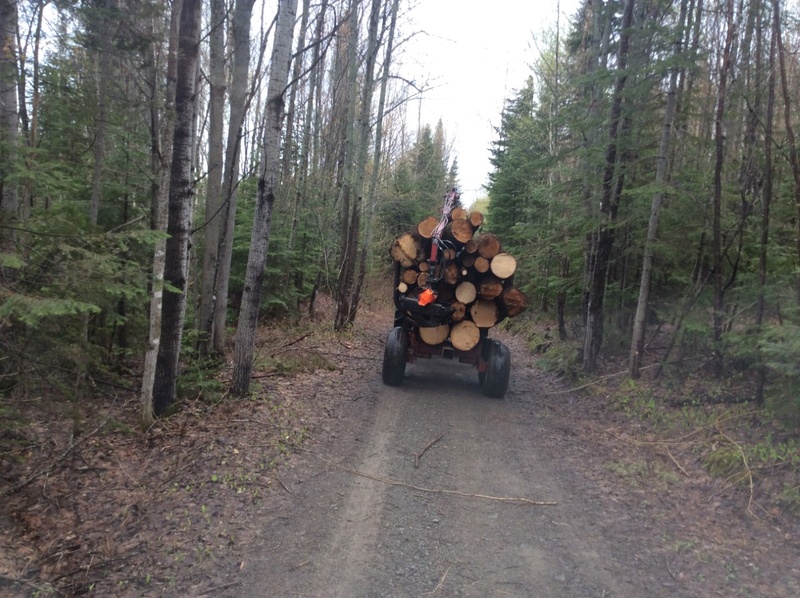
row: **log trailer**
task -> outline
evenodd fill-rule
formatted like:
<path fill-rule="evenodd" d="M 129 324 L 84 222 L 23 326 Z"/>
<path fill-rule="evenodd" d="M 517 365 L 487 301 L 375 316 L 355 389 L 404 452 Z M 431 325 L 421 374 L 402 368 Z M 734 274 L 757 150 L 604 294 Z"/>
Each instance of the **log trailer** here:
<path fill-rule="evenodd" d="M 469 320 L 464 321 L 468 326 L 461 324 L 464 315 L 458 307 L 464 304 L 452 298 L 452 278 L 453 264 L 460 266 L 466 246 L 444 234 L 452 212 L 459 204 L 459 193 L 453 188 L 446 194 L 441 218 L 431 234 L 420 246 L 426 273 L 425 284 L 411 292 L 403 292 L 407 287 L 401 280 L 402 264 L 395 259 L 394 293 L 395 321 L 386 341 L 382 371 L 382 380 L 386 385 L 397 386 L 402 384 L 407 363 L 412 363 L 421 358 L 438 357 L 472 365 L 478 371 L 478 380 L 485 396 L 495 398 L 503 398 L 508 388 L 511 365 L 510 351 L 502 342 L 488 338 L 489 328 L 506 316 L 502 301 L 490 324 L 480 327 Z M 478 299 L 473 306 L 478 307 L 486 301 Z"/>

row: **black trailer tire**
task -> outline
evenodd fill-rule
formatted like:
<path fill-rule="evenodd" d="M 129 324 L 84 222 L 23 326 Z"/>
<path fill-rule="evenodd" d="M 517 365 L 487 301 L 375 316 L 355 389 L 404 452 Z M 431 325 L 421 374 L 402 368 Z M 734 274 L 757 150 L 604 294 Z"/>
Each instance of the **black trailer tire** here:
<path fill-rule="evenodd" d="M 511 365 L 511 358 L 509 349 L 499 341 L 486 339 L 487 344 L 485 357 L 487 364 L 486 371 L 479 373 L 479 377 L 484 395 L 493 398 L 503 398 L 507 390 L 509 384 Z"/>
<path fill-rule="evenodd" d="M 407 332 L 403 327 L 397 326 L 392 329 L 388 336 L 385 347 L 382 372 L 382 379 L 385 385 L 398 386 L 402 383 L 405 373 L 409 341 Z"/>

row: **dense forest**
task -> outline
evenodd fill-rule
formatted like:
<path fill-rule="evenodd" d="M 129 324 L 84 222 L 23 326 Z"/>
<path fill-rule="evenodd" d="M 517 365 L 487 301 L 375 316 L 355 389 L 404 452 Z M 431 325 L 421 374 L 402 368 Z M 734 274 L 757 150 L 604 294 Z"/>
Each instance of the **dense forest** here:
<path fill-rule="evenodd" d="M 285 0 L 262 4 L 249 0 L 141 0 L 31 1 L 0 0 L 0 347 L 0 389 L 20 396 L 41 391 L 77 403 L 108 388 L 137 386 L 143 426 L 168 412 L 188 382 L 232 356 L 232 395 L 247 395 L 253 370 L 255 337 L 260 318 L 291 316 L 313 307 L 322 292 L 335 301 L 334 330 L 347 329 L 356 318 L 367 277 L 389 271 L 391 239 L 440 207 L 444 190 L 458 184 L 457 153 L 441 123 L 418 124 L 414 104 L 425 84 L 405 77 L 402 60 L 412 6 L 399 0 Z M 800 377 L 800 167 L 794 126 L 800 121 L 796 14 L 781 0 L 583 0 L 568 20 L 559 19 L 537 46 L 530 75 L 504 104 L 491 154 L 486 224 L 520 260 L 516 283 L 535 299 L 534 318 L 551 319 L 559 337 L 580 347 L 575 367 L 593 374 L 605 355 L 624 353 L 631 378 L 700 372 L 713 377 L 743 376 L 750 389 L 744 399 L 769 403 L 796 417 L 800 407 L 794 388 Z"/>
<path fill-rule="evenodd" d="M 594 372 L 603 353 L 627 351 L 629 375 L 637 379 L 646 360 L 658 378 L 667 369 L 700 372 L 712 378 L 743 376 L 749 383 L 746 399 L 762 403 L 768 398 L 796 418 L 799 406 L 794 389 L 798 372 L 796 331 L 800 288 L 800 167 L 794 130 L 797 122 L 797 62 L 792 53 L 795 17 L 778 1 L 584 2 L 568 27 L 556 29 L 527 82 L 507 102 L 494 151 L 490 190 L 491 222 L 528 261 L 525 269 L 538 292 L 541 310 L 553 309 L 562 340 L 572 333 L 581 344 L 580 367 Z M 661 347 L 651 352 L 650 343 L 658 337 Z"/>

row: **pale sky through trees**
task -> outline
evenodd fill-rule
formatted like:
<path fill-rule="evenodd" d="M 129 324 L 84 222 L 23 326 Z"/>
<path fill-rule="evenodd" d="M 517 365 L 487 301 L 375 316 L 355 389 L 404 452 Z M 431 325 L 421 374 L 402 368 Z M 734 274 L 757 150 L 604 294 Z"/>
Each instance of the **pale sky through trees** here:
<path fill-rule="evenodd" d="M 488 3 L 459 0 L 422 0 L 407 14 L 412 30 L 423 32 L 408 42 L 403 59 L 406 73 L 421 81 L 428 80 L 434 87 L 424 95 L 421 108 L 421 121 L 434 127 L 440 117 L 457 158 L 463 202 L 468 205 L 486 194 L 482 186 L 488 182 L 490 145 L 495 136 L 493 127 L 498 126 L 504 98 L 522 86 L 530 71 L 530 66 L 538 52 L 533 39 L 542 31 L 556 23 L 558 0 L 539 0 L 524 2 L 517 0 L 494 0 Z M 565 32 L 578 0 L 561 0 L 561 31 Z M 409 110 L 409 117 L 418 110 L 418 106 Z"/>

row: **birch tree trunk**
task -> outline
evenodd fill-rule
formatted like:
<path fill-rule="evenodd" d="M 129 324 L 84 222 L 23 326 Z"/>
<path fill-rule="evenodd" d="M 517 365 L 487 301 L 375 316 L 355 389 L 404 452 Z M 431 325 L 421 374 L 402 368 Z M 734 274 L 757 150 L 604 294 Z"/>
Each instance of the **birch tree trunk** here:
<path fill-rule="evenodd" d="M 248 392 L 252 375 L 254 346 L 268 250 L 272 212 L 280 171 L 280 151 L 281 131 L 284 113 L 284 98 L 289 73 L 297 0 L 280 0 L 270 67 L 270 74 L 267 92 L 267 113 L 252 235 L 235 343 L 232 388 L 232 394 L 242 396 Z"/>
<path fill-rule="evenodd" d="M 169 171 L 167 167 L 171 162 L 174 132 L 175 104 L 175 91 L 178 63 L 178 41 L 182 0 L 174 0 L 170 17 L 166 72 L 167 84 L 164 99 L 164 123 L 161 119 L 159 101 L 159 50 L 157 44 L 153 44 L 149 78 L 150 93 L 151 175 L 151 229 L 164 233 L 164 237 L 155 242 L 152 272 L 148 345 L 145 353 L 140 400 L 140 424 L 143 430 L 149 428 L 154 420 L 154 387 L 157 359 L 160 347 L 163 299 L 164 274 L 166 253 L 166 235 L 169 192 Z M 153 34 L 157 28 L 153 25 Z"/>
<path fill-rule="evenodd" d="M 193 126 L 196 73 L 200 41 L 201 0 L 183 0 L 180 19 L 175 106 L 175 118 L 168 209 L 166 253 L 164 275 L 165 281 L 174 289 L 163 295 L 162 312 L 161 341 L 157 358 L 153 393 L 155 416 L 163 415 L 174 400 L 179 367 L 180 351 L 186 307 L 186 296 L 188 285 L 188 259 L 191 224 L 193 188 L 192 166 L 193 156 Z"/>
<path fill-rule="evenodd" d="M 378 49 L 378 29 L 382 4 L 382 0 L 372 0 L 369 23 L 365 65 L 360 102 L 361 108 L 358 125 L 359 130 L 353 186 L 355 198 L 350 234 L 360 236 L 360 223 L 364 202 L 363 198 L 368 152 L 372 130 L 372 101 L 375 83 L 374 75 Z M 352 278 L 349 285 L 347 307 L 344 323 L 349 326 L 354 322 L 359 304 L 366 266 L 366 257 L 368 249 L 364 238 L 360 253 L 354 250 L 350 258 L 354 261 Z"/>
<path fill-rule="evenodd" d="M 634 320 L 629 362 L 630 376 L 638 379 L 640 375 L 640 359 L 644 349 L 646 314 L 648 309 L 651 278 L 656 241 L 657 239 L 660 213 L 664 199 L 663 186 L 667 179 L 668 163 L 671 135 L 677 102 L 677 85 L 680 68 L 679 63 L 683 34 L 686 18 L 688 0 L 681 0 L 679 21 L 673 51 L 674 65 L 671 69 L 669 87 L 666 105 L 655 180 L 657 190 L 652 199 L 650 216 L 645 243 L 639 293 Z"/>
<path fill-rule="evenodd" d="M 344 140 L 340 155 L 341 166 L 340 173 L 340 233 L 338 271 L 338 278 L 336 292 L 336 310 L 334 320 L 334 330 L 341 330 L 347 323 L 347 319 L 350 309 L 350 289 L 354 276 L 355 259 L 357 255 L 359 238 L 358 225 L 359 213 L 353 204 L 353 178 L 354 166 L 353 162 L 355 138 L 355 100 L 358 77 L 357 51 L 358 41 L 358 18 L 360 0 L 351 0 L 348 26 L 346 70 L 347 74 L 342 100 L 347 108 L 344 112 L 344 118 L 339 124 Z"/>
<path fill-rule="evenodd" d="M 223 142 L 225 107 L 225 38 L 226 8 L 224 0 L 210 0 L 209 65 L 209 115 L 207 188 L 205 209 L 203 266 L 200 299 L 197 321 L 197 328 L 200 333 L 198 344 L 198 350 L 201 355 L 208 355 L 210 351 L 214 309 L 214 304 L 217 298 L 215 283 L 219 267 L 219 243 L 222 232 L 222 213 L 223 200 L 221 192 L 223 163 Z"/>
<path fill-rule="evenodd" d="M 211 334 L 211 344 L 216 355 L 224 354 L 227 337 L 227 316 L 228 296 L 232 251 L 232 241 L 234 233 L 237 204 L 237 189 L 240 173 L 240 158 L 243 136 L 243 126 L 249 103 L 248 96 L 249 65 L 251 56 L 250 41 L 250 24 L 255 0 L 237 0 L 233 13 L 232 33 L 233 61 L 229 99 L 230 112 L 222 190 L 223 204 L 219 219 L 220 235 L 218 242 L 218 259 L 213 292 L 215 296 Z"/>

